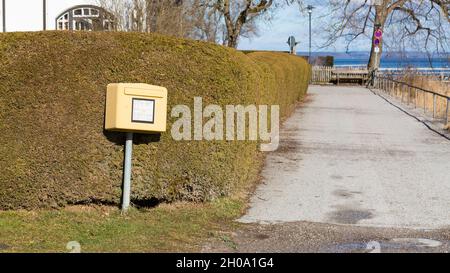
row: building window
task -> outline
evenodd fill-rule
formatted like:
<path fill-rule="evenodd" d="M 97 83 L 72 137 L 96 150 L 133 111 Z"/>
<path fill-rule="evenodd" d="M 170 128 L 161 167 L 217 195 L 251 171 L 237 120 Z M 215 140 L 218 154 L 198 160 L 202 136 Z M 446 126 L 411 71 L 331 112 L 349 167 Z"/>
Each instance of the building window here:
<path fill-rule="evenodd" d="M 74 29 L 80 31 L 91 31 L 92 29 L 92 22 L 90 20 L 86 20 L 84 21 L 75 21 L 74 24 Z"/>
<path fill-rule="evenodd" d="M 103 28 L 104 30 L 109 31 L 111 30 L 111 26 L 109 20 L 104 20 L 103 24 Z"/>
<path fill-rule="evenodd" d="M 61 30 L 78 30 L 85 31 L 102 30 L 106 31 L 115 29 L 114 22 L 110 19 L 113 16 L 99 7 L 97 8 L 94 6 L 86 5 L 88 6 L 78 6 L 72 9 L 70 9 L 66 12 L 57 17 L 56 24 L 56 29 Z"/>
<path fill-rule="evenodd" d="M 68 30 L 69 14 L 67 13 L 58 18 L 57 23 L 57 29 L 60 30 Z"/>

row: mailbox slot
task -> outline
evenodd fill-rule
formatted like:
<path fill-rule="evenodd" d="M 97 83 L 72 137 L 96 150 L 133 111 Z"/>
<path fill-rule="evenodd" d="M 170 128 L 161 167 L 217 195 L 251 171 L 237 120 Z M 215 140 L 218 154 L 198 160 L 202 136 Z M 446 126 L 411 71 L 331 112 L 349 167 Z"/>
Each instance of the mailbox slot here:
<path fill-rule="evenodd" d="M 131 96 L 150 97 L 158 98 L 162 98 L 164 97 L 160 92 L 156 92 L 151 90 L 139 89 L 125 88 L 124 93 L 126 95 Z"/>

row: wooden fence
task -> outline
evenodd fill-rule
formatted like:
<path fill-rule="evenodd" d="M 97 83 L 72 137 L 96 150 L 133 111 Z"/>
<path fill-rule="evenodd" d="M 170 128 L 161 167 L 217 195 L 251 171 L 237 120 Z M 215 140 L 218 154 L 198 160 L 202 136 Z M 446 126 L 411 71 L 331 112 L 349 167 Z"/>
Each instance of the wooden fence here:
<path fill-rule="evenodd" d="M 369 73 L 366 67 L 358 66 L 344 66 L 340 67 L 322 66 L 312 66 L 312 73 L 311 84 L 324 84 L 335 83 L 339 85 L 341 81 L 354 82 L 359 82 L 364 83 L 368 80 Z"/>
<path fill-rule="evenodd" d="M 367 70 L 366 66 L 337 66 L 333 67 L 329 66 L 312 66 L 312 73 L 311 84 L 327 84 L 336 81 L 336 77 L 340 74 L 351 73 L 355 74 L 355 71 L 360 71 Z M 443 82 L 450 82 L 450 68 L 414 68 L 410 69 L 400 68 L 380 68 L 379 72 L 386 75 L 406 75 L 404 74 L 415 75 L 432 76 Z"/>
<path fill-rule="evenodd" d="M 323 84 L 330 83 L 332 79 L 332 73 L 333 67 L 329 66 L 313 66 L 312 69 L 312 74 L 311 83 L 316 84 Z"/>

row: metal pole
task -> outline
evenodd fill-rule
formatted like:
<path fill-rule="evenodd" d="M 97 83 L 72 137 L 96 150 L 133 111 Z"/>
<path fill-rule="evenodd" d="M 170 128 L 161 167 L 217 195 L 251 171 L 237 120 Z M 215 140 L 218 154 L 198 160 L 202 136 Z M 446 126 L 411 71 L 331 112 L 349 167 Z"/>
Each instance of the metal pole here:
<path fill-rule="evenodd" d="M 45 31 L 47 27 L 47 5 L 46 0 L 43 0 L 43 30 Z"/>
<path fill-rule="evenodd" d="M 126 133 L 125 153 L 124 164 L 123 187 L 122 209 L 123 213 L 127 211 L 130 205 L 131 185 L 131 177 L 132 157 L 133 137 L 133 133 Z"/>
<path fill-rule="evenodd" d="M 2 0 L 2 20 L 3 32 L 6 32 L 6 0 Z"/>
<path fill-rule="evenodd" d="M 309 62 L 311 63 L 312 46 L 312 9 L 309 13 Z"/>

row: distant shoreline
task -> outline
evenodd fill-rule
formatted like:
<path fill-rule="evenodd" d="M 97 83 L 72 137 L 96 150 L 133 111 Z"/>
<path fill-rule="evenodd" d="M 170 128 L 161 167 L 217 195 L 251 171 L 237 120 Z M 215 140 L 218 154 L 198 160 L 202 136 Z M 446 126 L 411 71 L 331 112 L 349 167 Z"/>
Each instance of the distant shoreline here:
<path fill-rule="evenodd" d="M 404 53 L 388 52 L 382 56 L 380 67 L 383 68 L 437 68 L 435 69 L 444 68 L 450 68 L 450 55 L 441 54 L 431 58 L 426 53 L 420 52 L 406 52 Z M 364 66 L 368 64 L 370 52 L 313 52 L 311 57 L 328 56 L 334 56 L 334 66 Z M 308 55 L 308 52 L 298 52 L 299 55 Z"/>
<path fill-rule="evenodd" d="M 404 59 L 400 60 L 393 58 L 394 59 L 386 58 L 382 58 L 380 66 L 382 68 L 433 68 L 437 69 L 446 68 L 450 68 L 450 61 L 443 59 L 432 59 L 431 62 L 429 60 L 417 59 L 404 60 Z M 334 66 L 364 66 L 368 64 L 368 60 L 358 59 L 344 59 L 334 58 Z"/>
<path fill-rule="evenodd" d="M 428 54 L 424 52 L 406 51 L 408 52 L 384 52 L 382 57 L 393 58 L 426 58 L 430 57 L 435 58 L 444 58 L 442 59 L 450 58 L 450 53 Z M 326 51 L 322 52 L 312 52 L 312 57 L 319 56 L 332 56 L 340 58 L 369 58 L 370 54 L 370 51 L 362 51 L 340 52 L 329 52 Z M 309 52 L 298 51 L 297 54 L 302 55 L 309 55 Z"/>

